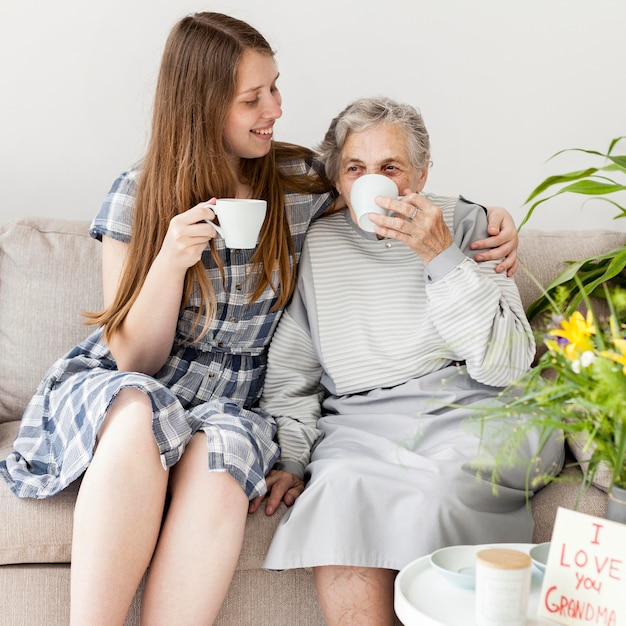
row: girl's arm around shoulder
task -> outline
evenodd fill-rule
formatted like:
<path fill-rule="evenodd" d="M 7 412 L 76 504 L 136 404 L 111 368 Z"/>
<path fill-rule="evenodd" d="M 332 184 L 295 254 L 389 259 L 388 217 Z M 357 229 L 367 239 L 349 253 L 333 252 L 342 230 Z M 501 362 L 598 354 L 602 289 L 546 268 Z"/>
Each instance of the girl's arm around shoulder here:
<path fill-rule="evenodd" d="M 498 273 L 505 272 L 510 278 L 517 271 L 519 264 L 517 256 L 517 249 L 519 241 L 518 233 L 513 219 L 510 213 L 502 207 L 487 207 L 488 225 L 488 237 L 472 242 L 471 250 L 485 250 L 485 252 L 479 252 L 474 259 L 478 262 L 494 260 L 500 260 L 494 269 Z"/>

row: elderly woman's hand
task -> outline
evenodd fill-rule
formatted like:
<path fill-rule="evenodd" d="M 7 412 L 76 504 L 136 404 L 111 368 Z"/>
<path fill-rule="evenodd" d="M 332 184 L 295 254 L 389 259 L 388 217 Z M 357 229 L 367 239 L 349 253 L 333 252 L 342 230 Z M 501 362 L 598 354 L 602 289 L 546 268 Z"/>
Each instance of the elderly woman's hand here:
<path fill-rule="evenodd" d="M 291 506 L 304 489 L 304 481 L 298 476 L 289 472 L 281 470 L 271 470 L 266 477 L 267 491 L 266 495 L 258 497 L 250 501 L 249 508 L 249 513 L 254 513 L 260 506 L 263 500 L 266 499 L 265 513 L 270 516 L 277 510 L 282 500 L 287 506 Z"/>
<path fill-rule="evenodd" d="M 450 246 L 453 242 L 452 235 L 444 220 L 441 209 L 424 197 L 407 189 L 404 196 L 401 200 L 384 197 L 377 198 L 377 204 L 386 209 L 396 214 L 390 217 L 372 213 L 369 218 L 375 225 L 375 233 L 381 237 L 397 239 L 414 250 L 426 264 Z"/>

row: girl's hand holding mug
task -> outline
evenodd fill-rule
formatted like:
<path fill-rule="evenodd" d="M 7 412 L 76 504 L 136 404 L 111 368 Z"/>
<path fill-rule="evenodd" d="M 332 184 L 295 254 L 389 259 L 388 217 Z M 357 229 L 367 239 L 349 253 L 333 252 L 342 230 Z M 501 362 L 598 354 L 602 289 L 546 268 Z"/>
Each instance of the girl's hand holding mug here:
<path fill-rule="evenodd" d="M 203 202 L 184 212 L 173 217 L 170 222 L 160 253 L 167 256 L 170 266 L 174 266 L 186 271 L 200 260 L 203 252 L 209 241 L 218 235 L 211 222 L 216 218 L 212 208 L 215 202 L 215 197 L 208 202 Z"/>

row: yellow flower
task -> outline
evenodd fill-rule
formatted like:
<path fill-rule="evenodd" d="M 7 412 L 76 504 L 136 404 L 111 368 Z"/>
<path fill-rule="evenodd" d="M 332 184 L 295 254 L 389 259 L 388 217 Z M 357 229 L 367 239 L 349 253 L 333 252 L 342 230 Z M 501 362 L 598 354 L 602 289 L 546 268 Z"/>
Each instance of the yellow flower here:
<path fill-rule="evenodd" d="M 586 320 L 579 311 L 575 311 L 568 320 L 561 320 L 560 324 L 560 328 L 551 329 L 547 334 L 554 339 L 546 338 L 545 342 L 549 349 L 559 351 L 565 354 L 568 359 L 572 360 L 576 358 L 586 351 L 593 351 L 593 344 L 590 337 L 596 333 L 591 312 L 587 313 Z"/>

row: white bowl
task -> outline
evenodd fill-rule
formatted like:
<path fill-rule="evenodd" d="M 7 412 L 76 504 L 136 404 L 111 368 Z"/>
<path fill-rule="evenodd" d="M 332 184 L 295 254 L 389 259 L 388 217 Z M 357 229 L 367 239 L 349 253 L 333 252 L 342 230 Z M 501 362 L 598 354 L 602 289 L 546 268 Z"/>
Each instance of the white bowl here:
<path fill-rule="evenodd" d="M 437 550 L 430 555 L 430 563 L 433 568 L 451 583 L 464 588 L 471 589 L 475 588 L 475 568 L 476 554 L 482 546 L 466 545 L 448 547 Z"/>
<path fill-rule="evenodd" d="M 537 545 L 531 548 L 530 553 L 531 558 L 534 565 L 542 572 L 544 573 L 547 562 L 549 552 L 550 548 L 550 542 L 546 542 Z"/>

